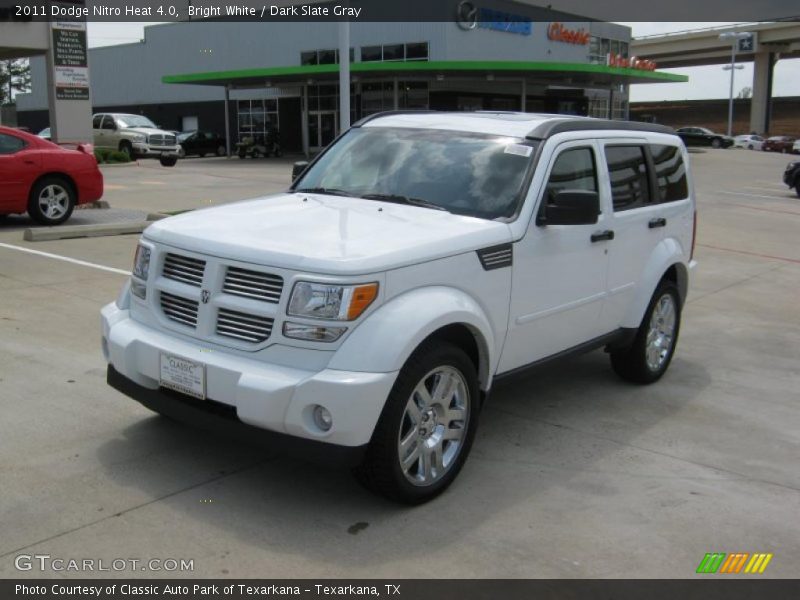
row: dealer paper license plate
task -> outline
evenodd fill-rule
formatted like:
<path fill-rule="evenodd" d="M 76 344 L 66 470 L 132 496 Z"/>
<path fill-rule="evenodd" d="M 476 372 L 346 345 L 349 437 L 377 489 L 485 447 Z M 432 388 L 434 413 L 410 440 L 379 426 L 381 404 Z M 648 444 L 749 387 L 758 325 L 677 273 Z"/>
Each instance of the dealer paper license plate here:
<path fill-rule="evenodd" d="M 206 388 L 205 383 L 205 365 L 200 363 L 166 353 L 160 353 L 160 385 L 167 388 L 183 393 L 202 400 L 205 399 Z"/>

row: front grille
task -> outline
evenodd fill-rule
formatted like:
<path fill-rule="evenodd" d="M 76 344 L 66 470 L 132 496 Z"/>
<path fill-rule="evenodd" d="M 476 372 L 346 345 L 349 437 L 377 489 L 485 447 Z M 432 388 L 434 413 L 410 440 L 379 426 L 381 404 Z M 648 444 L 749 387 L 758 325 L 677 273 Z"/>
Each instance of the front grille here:
<path fill-rule="evenodd" d="M 228 267 L 223 286 L 223 292 L 230 294 L 259 300 L 272 303 L 278 303 L 283 289 L 283 280 L 280 276 L 233 267 Z"/>
<path fill-rule="evenodd" d="M 176 142 L 176 138 L 174 135 L 164 134 L 152 134 L 148 137 L 148 141 L 151 146 L 174 146 Z"/>
<path fill-rule="evenodd" d="M 196 329 L 198 312 L 198 301 L 183 298 L 163 291 L 160 294 L 160 300 L 161 308 L 166 317 L 172 320 Z"/>
<path fill-rule="evenodd" d="M 253 315 L 226 309 L 220 309 L 218 315 L 216 331 L 218 335 L 254 343 L 260 343 L 266 341 L 269 337 L 271 333 L 274 320 L 270 318 Z"/>
<path fill-rule="evenodd" d="M 162 272 L 164 277 L 198 287 L 202 285 L 203 278 L 206 262 L 202 260 L 169 253 L 166 255 Z"/>

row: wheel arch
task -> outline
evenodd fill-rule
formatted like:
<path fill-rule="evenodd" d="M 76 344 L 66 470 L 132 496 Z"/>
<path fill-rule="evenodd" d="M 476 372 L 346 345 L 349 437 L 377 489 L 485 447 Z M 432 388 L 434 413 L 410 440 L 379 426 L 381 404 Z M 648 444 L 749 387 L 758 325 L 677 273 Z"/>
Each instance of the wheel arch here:
<path fill-rule="evenodd" d="M 681 306 L 685 303 L 688 294 L 689 280 L 689 273 L 684 253 L 680 245 L 675 239 L 670 238 L 661 241 L 654 250 L 642 273 L 639 284 L 621 326 L 625 328 L 638 329 L 654 292 L 663 279 L 668 279 L 674 282 L 678 288 Z"/>
<path fill-rule="evenodd" d="M 49 171 L 38 176 L 31 184 L 28 195 L 29 201 L 32 199 L 32 195 L 35 188 L 40 182 L 47 178 L 52 177 L 58 178 L 64 180 L 71 188 L 75 196 L 75 205 L 77 206 L 80 202 L 80 196 L 79 187 L 73 177 L 72 177 L 66 173 L 59 171 Z"/>
<path fill-rule="evenodd" d="M 491 384 L 492 365 L 496 362 L 495 341 L 489 318 L 476 300 L 461 290 L 440 286 L 414 289 L 392 299 L 367 317 L 347 338 L 331 360 L 328 368 L 352 371 L 387 372 L 399 371 L 416 349 L 426 342 L 435 339 L 442 339 L 461 347 L 475 363 L 480 388 L 485 391 Z"/>

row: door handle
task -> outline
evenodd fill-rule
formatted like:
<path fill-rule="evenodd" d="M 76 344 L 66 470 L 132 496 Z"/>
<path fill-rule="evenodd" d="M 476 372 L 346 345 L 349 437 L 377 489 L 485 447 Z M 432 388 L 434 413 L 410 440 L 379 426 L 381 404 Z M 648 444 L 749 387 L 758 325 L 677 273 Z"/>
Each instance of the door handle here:
<path fill-rule="evenodd" d="M 591 234 L 591 242 L 593 243 L 601 241 L 609 241 L 614 239 L 615 235 L 613 230 L 606 230 L 598 232 Z"/>
<path fill-rule="evenodd" d="M 666 218 L 654 218 L 649 221 L 648 226 L 651 229 L 659 228 L 666 226 L 667 222 Z"/>

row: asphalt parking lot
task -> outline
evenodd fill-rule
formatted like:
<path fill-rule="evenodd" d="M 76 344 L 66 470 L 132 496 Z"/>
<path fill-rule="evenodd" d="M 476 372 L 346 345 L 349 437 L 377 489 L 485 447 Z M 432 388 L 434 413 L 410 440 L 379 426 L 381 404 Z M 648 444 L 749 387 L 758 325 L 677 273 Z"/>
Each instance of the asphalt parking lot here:
<path fill-rule="evenodd" d="M 133 571 L 89 573 L 93 576 L 296 577 L 623 577 L 690 578 L 706 552 L 769 552 L 775 555 L 763 577 L 796 577 L 800 567 L 800 309 L 800 200 L 779 181 L 789 157 L 742 150 L 712 150 L 692 155 L 700 217 L 696 257 L 700 263 L 685 311 L 678 352 L 664 380 L 651 387 L 637 387 L 617 380 L 601 350 L 497 386 L 485 411 L 470 459 L 452 489 L 431 503 L 417 508 L 398 507 L 366 492 L 348 475 L 220 440 L 160 418 L 106 386 L 99 327 L 99 307 L 114 299 L 129 270 L 137 235 L 31 243 L 22 241 L 23 217 L 0 225 L 0 577 L 83 576 L 87 573 L 16 570 L 15 556 L 42 554 L 68 559 L 192 559 L 193 572 Z M 286 187 L 291 161 L 195 159 L 168 170 L 153 163 L 104 169 L 110 211 L 175 211 L 253 197 Z"/>

